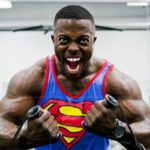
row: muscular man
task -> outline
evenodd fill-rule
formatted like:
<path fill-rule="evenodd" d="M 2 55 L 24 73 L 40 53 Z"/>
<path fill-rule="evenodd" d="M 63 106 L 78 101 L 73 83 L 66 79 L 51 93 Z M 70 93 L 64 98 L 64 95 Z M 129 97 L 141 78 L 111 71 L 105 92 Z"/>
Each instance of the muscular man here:
<path fill-rule="evenodd" d="M 132 150 L 134 150 L 135 143 L 126 123 L 128 121 L 138 142 L 142 143 L 145 147 L 150 148 L 150 110 L 149 108 L 142 99 L 141 92 L 136 82 L 132 79 L 118 70 L 118 69 L 106 60 L 99 58 L 92 57 L 93 51 L 93 46 L 96 39 L 95 34 L 95 24 L 92 15 L 85 9 L 79 6 L 71 6 L 73 5 L 62 8 L 56 15 L 54 22 L 54 32 L 52 36 L 55 54 L 52 56 L 40 60 L 28 69 L 25 69 L 14 75 L 9 84 L 6 94 L 0 102 L 0 150 L 5 150 L 9 145 L 17 129 L 21 122 L 23 117 L 30 108 L 37 104 L 41 106 L 41 114 L 40 116 L 29 121 L 27 127 L 22 130 L 17 139 L 15 144 L 16 148 L 35 148 L 37 150 L 63 150 L 67 149 L 74 150 L 107 150 L 109 144 L 108 139 L 113 139 L 128 147 L 133 146 Z M 119 103 L 119 107 L 116 109 L 111 109 L 104 106 L 105 98 L 107 93 L 116 98 Z M 58 139 L 55 137 L 60 130 L 63 135 Z M 83 120 L 87 126 L 84 128 L 82 125 Z M 117 128 L 119 123 L 122 130 Z M 119 133 L 115 130 L 118 129 Z"/>

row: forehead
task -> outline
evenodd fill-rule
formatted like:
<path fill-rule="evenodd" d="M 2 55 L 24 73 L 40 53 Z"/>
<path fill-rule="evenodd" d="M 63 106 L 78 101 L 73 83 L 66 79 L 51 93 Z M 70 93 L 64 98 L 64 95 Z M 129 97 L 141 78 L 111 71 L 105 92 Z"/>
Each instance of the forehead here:
<path fill-rule="evenodd" d="M 95 32 L 95 26 L 90 20 L 86 19 L 58 19 L 56 23 L 55 24 L 54 29 L 54 33 L 63 32 L 67 33 L 68 32 L 82 33 L 82 32 L 86 33 L 90 33 L 94 34 Z"/>

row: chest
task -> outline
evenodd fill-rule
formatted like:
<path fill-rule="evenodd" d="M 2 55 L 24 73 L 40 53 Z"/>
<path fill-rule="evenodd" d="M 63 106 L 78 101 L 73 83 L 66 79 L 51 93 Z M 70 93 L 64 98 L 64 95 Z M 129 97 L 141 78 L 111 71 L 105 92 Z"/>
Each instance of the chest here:
<path fill-rule="evenodd" d="M 58 81 L 65 91 L 69 92 L 70 94 L 75 95 L 85 88 L 92 80 L 95 75 L 95 73 L 94 73 L 92 74 L 91 74 L 87 76 L 80 79 L 75 80 L 71 80 L 61 75 L 60 75 L 56 78 L 58 78 Z"/>

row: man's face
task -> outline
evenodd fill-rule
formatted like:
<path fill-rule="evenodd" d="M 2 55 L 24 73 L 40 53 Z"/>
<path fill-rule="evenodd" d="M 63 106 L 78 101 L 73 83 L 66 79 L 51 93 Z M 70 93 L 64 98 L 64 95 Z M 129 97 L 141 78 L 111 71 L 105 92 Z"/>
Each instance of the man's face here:
<path fill-rule="evenodd" d="M 59 70 L 68 77 L 73 78 L 79 77 L 83 74 L 92 55 L 93 50 L 93 46 L 95 39 L 94 32 L 95 34 L 95 26 L 89 21 L 91 20 L 83 19 L 77 19 L 79 20 L 73 19 L 59 19 L 56 23 L 54 29 L 54 35 L 52 35 L 52 39 L 54 43 L 54 47 L 58 65 L 57 66 Z"/>

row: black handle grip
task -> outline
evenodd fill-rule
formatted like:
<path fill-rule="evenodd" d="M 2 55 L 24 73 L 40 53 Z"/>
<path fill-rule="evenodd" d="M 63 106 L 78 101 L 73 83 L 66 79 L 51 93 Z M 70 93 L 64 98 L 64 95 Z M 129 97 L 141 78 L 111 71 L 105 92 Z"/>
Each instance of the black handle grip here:
<path fill-rule="evenodd" d="M 119 104 L 116 99 L 112 96 L 108 94 L 106 94 L 106 99 L 103 104 L 104 104 L 105 107 L 110 109 L 114 109 L 118 107 L 119 105 Z"/>
<path fill-rule="evenodd" d="M 41 114 L 41 107 L 38 105 L 37 105 L 33 107 L 26 113 L 26 117 L 29 119 L 37 117 Z"/>

